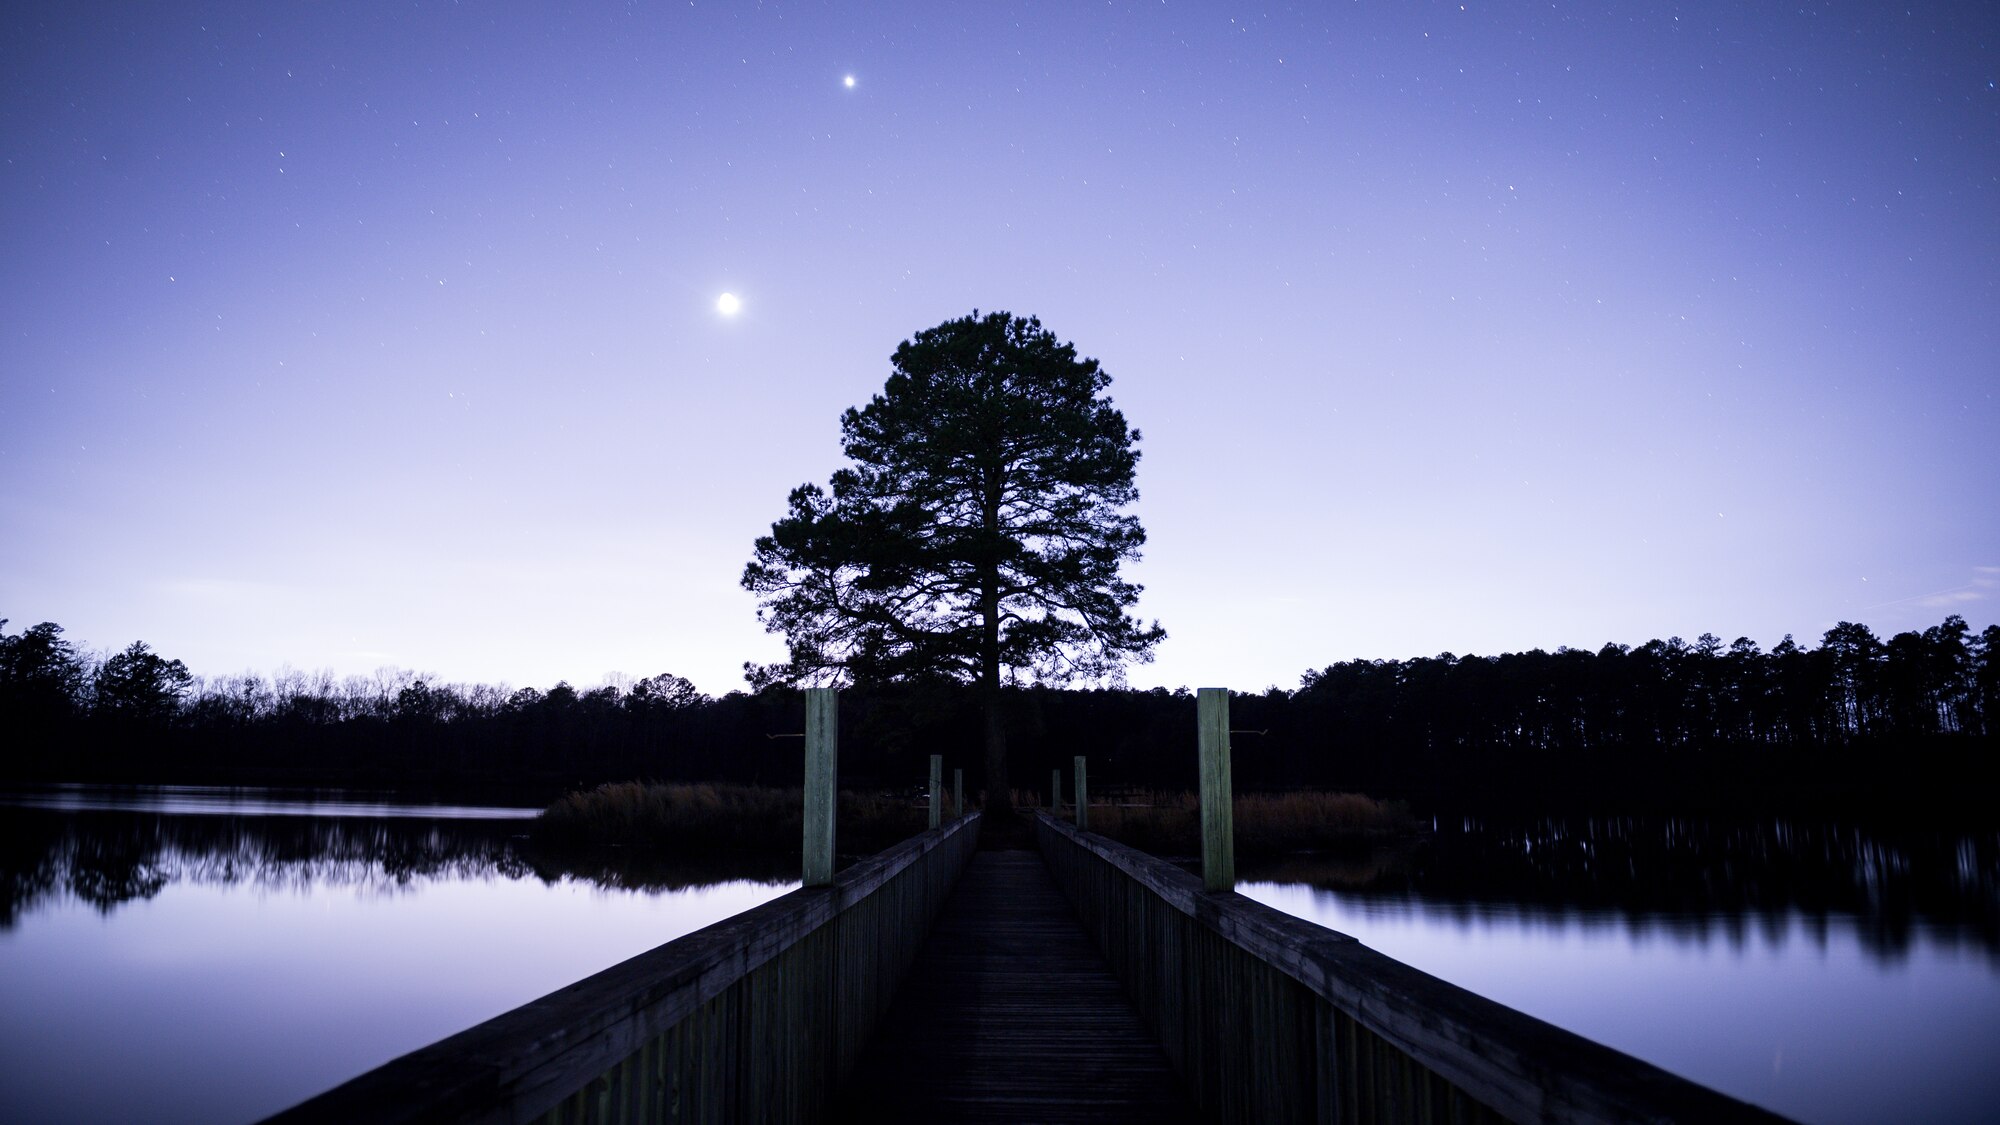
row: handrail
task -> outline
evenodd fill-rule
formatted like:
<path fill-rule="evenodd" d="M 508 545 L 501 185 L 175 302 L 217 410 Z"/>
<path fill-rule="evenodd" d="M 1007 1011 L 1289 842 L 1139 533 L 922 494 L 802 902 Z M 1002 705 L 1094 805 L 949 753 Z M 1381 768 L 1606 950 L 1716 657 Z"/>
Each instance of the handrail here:
<path fill-rule="evenodd" d="M 1201 1104 L 1215 1119 L 1249 1121 L 1504 1120 L 1526 1122 L 1770 1122 L 1784 1119 L 1410 967 L 1341 934 L 1232 893 L 1207 893 L 1198 878 L 1163 861 L 1038 812 L 1035 833 L 1050 868 Z"/>
<path fill-rule="evenodd" d="M 271 1123 L 337 1122 L 492 1122 L 601 1120 L 611 1111 L 684 1120 L 810 1121 L 825 1118 L 835 1083 L 853 1064 L 928 932 L 930 924 L 976 845 L 980 817 L 973 813 L 841 870 L 830 885 L 803 888 L 670 942 L 375 1069 L 268 1119 Z"/>

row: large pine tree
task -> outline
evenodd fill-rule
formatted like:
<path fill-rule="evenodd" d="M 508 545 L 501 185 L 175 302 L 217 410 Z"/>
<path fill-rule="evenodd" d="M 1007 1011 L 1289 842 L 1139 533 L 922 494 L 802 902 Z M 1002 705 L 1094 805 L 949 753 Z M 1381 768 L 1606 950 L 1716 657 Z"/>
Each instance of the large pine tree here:
<path fill-rule="evenodd" d="M 1146 662 L 1165 631 L 1128 614 L 1142 588 L 1119 577 L 1120 563 L 1138 557 L 1146 536 L 1136 517 L 1124 511 L 1138 496 L 1134 481 L 1140 436 L 1104 394 L 1110 376 L 1030 318 L 976 313 L 921 332 L 897 348 L 883 393 L 842 417 L 843 450 L 850 464 L 834 473 L 827 489 L 809 483 L 791 492 L 788 514 L 758 541 L 741 583 L 760 597 L 760 620 L 788 640 L 787 662 L 747 668 L 752 684 L 862 682 L 942 676 L 978 684 L 985 712 L 984 757 L 987 808 L 1004 812 L 1011 804 L 999 690 L 1006 673 L 1048 682 L 1102 679 L 1128 661 Z"/>

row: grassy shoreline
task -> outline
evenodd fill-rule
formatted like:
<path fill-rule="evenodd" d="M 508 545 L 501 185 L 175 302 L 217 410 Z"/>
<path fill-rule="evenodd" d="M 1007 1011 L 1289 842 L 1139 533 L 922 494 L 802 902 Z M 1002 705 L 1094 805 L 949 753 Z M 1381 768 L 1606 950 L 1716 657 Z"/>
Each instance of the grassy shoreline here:
<path fill-rule="evenodd" d="M 532 834 L 537 844 L 556 849 L 624 849 L 637 854 L 668 855 L 697 849 L 797 855 L 803 830 L 801 790 L 701 783 L 631 782 L 607 784 L 567 795 L 550 805 L 535 822 Z M 1351 849 L 1416 835 L 1420 827 L 1406 805 L 1350 793 L 1295 792 L 1242 795 L 1235 799 L 1234 818 L 1238 854 L 1248 856 Z M 1130 846 L 1166 857 L 1198 854 L 1200 846 L 1199 801 L 1187 792 L 1140 792 L 1090 807 L 1090 829 Z M 891 795 L 841 792 L 838 823 L 838 846 L 845 855 L 878 852 L 923 830 L 927 813 L 919 801 Z"/>
<path fill-rule="evenodd" d="M 1237 855 L 1251 857 L 1319 851 L 1352 851 L 1419 834 L 1420 824 L 1403 802 L 1385 801 L 1355 793 L 1302 791 L 1237 795 L 1234 801 L 1233 822 Z M 1187 792 L 1147 792 L 1134 795 L 1132 800 L 1109 804 L 1091 803 L 1089 829 L 1142 851 L 1162 856 L 1198 856 L 1201 846 L 1199 797 Z"/>
<path fill-rule="evenodd" d="M 564 796 L 543 811 L 530 833 L 537 844 L 554 849 L 623 849 L 658 855 L 697 849 L 798 855 L 803 843 L 802 790 L 708 783 L 629 782 L 606 784 Z M 925 829 L 925 811 L 910 801 L 884 795 L 843 792 L 839 796 L 838 847 L 845 854 L 878 852 Z"/>

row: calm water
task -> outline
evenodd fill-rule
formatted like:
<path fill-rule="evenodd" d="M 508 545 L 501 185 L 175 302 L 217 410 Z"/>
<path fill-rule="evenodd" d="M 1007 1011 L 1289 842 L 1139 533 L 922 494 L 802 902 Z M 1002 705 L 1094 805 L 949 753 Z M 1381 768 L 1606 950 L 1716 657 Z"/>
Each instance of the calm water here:
<path fill-rule="evenodd" d="M 1294 860 L 1247 871 L 1244 895 L 1353 936 L 1376 950 L 1535 1016 L 1765 1107 L 1810 1122 L 2000 1122 L 2000 836 L 1915 835 L 1893 838 L 1785 824 L 1721 827 L 1686 822 L 1616 820 L 1493 826 L 1467 822 L 1442 826 L 1431 842 L 1355 860 Z"/>
<path fill-rule="evenodd" d="M 250 1121 L 394 1057 L 790 889 L 788 864 L 715 858 L 576 872 L 537 857 L 523 840 L 531 810 L 407 805 L 381 799 L 177 789 L 138 794 L 75 790 L 0 797 L 0 1121 Z M 1388 955 L 1687 1076 L 1808 1122 L 2000 1121 L 2000 836 L 1879 836 L 1785 824 L 1725 828 L 1677 821 L 1582 821 L 1500 826 L 1454 822 L 1422 844 L 1349 860 L 1311 859 L 1246 869 L 1246 895 L 1355 936 Z"/>
<path fill-rule="evenodd" d="M 370 799 L 303 800 L 274 795 L 178 789 L 135 795 L 74 790 L 0 799 L 0 1121 L 242 1122 L 256 1119 L 373 1067 L 662 943 L 782 894 L 792 887 L 768 861 L 699 862 L 614 872 L 576 872 L 539 867 L 521 839 L 533 810 L 401 805 Z"/>

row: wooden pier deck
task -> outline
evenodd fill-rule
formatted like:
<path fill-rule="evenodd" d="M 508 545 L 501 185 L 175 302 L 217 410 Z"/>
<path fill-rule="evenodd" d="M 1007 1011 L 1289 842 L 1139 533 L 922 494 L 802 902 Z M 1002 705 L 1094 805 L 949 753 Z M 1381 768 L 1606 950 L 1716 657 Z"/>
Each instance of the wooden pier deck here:
<path fill-rule="evenodd" d="M 974 855 L 873 1041 L 843 1089 L 837 1120 L 853 1122 L 1025 1122 L 1166 1125 L 1199 1120 L 1182 1083 L 1052 880 L 1038 851 L 989 849 Z"/>
<path fill-rule="evenodd" d="M 1031 821 L 987 824 L 980 813 L 951 821 L 792 893 L 675 940 L 372 1070 L 279 1114 L 272 1123 L 533 1121 L 574 1125 L 669 1119 L 718 1125 L 738 1121 L 1169 1123 L 1208 1120 L 1236 1125 L 1327 1122 L 1441 1125 L 1510 1121 L 1589 1125 L 1617 1122 L 1775 1122 L 1783 1119 L 1419 972 L 1353 940 L 1227 892 L 1165 862 L 1038 812 Z"/>

